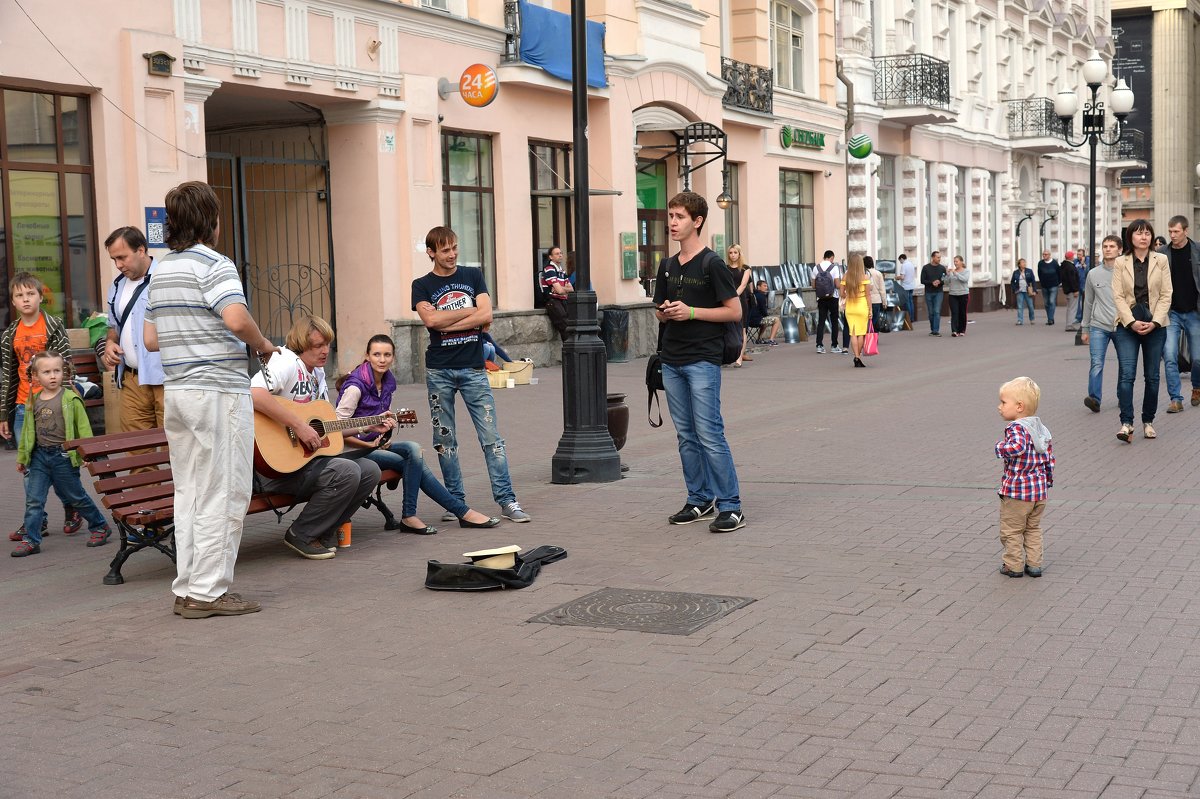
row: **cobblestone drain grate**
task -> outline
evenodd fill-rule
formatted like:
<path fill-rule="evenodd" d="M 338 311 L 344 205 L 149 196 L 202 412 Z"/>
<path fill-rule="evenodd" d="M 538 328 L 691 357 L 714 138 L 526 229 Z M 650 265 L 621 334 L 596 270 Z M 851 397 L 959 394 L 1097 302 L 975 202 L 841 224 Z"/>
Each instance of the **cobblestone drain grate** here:
<path fill-rule="evenodd" d="M 604 588 L 533 617 L 528 622 L 573 626 L 601 627 L 643 632 L 679 635 L 689 635 L 716 620 L 755 601 L 754 598 L 613 588 Z"/>

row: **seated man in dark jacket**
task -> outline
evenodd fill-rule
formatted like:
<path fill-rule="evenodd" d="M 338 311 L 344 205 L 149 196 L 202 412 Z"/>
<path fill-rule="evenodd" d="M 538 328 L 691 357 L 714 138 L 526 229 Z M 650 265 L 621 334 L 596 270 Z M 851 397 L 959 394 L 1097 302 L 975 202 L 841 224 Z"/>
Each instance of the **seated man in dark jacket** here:
<path fill-rule="evenodd" d="M 780 321 L 778 316 L 769 315 L 769 297 L 767 280 L 760 280 L 756 285 L 752 296 L 747 319 L 747 329 L 762 328 L 769 324 L 772 326 L 770 336 L 763 342 L 774 347 L 778 343 L 776 339 L 780 326 Z"/>

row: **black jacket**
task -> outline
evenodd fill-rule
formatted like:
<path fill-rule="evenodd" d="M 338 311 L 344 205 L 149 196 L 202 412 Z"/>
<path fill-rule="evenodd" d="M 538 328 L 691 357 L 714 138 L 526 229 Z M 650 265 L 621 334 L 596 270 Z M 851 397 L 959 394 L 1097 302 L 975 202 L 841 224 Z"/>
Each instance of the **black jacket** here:
<path fill-rule="evenodd" d="M 1060 263 L 1058 271 L 1061 282 L 1062 291 L 1067 294 L 1073 294 L 1080 291 L 1079 273 L 1073 261 L 1064 260 Z"/>

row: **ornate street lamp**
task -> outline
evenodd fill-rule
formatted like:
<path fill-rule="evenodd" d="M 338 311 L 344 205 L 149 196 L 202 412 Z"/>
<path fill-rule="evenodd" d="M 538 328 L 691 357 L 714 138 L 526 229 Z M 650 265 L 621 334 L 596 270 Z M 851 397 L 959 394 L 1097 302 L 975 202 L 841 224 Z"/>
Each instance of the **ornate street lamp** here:
<path fill-rule="evenodd" d="M 1095 223 L 1097 148 L 1098 144 L 1115 145 L 1121 138 L 1123 123 L 1134 106 L 1134 94 L 1122 78 L 1118 80 L 1110 95 L 1111 110 L 1117 119 L 1111 140 L 1104 138 L 1106 124 L 1104 103 L 1099 100 L 1099 89 L 1108 76 L 1108 65 L 1094 48 L 1082 69 L 1084 80 L 1091 94 L 1090 100 L 1085 102 L 1082 115 L 1082 139 L 1076 142 L 1071 139 L 1073 119 L 1078 109 L 1078 97 L 1075 90 L 1061 90 L 1055 98 L 1055 113 L 1062 123 L 1064 139 L 1071 147 L 1079 147 L 1086 143 L 1089 147 L 1090 184 L 1089 189 L 1089 215 L 1088 264 L 1096 264 L 1095 251 Z"/>
<path fill-rule="evenodd" d="M 723 210 L 727 210 L 733 202 L 733 198 L 728 191 L 728 180 L 729 176 L 728 167 L 722 169 L 722 191 L 715 199 L 716 204 Z"/>
<path fill-rule="evenodd" d="M 1041 224 L 1039 228 L 1039 239 L 1044 241 L 1044 231 L 1046 224 L 1057 218 L 1059 212 L 1057 207 L 1049 207 L 1046 211 L 1046 217 Z"/>

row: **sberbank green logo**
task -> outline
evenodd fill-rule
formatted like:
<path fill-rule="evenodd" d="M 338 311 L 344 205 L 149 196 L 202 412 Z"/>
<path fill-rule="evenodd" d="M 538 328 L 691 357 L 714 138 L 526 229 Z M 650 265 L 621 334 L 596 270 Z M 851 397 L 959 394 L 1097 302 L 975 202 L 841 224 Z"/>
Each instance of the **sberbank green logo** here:
<path fill-rule="evenodd" d="M 785 149 L 795 147 L 813 149 L 823 149 L 825 145 L 825 134 L 789 126 L 782 126 L 780 134 L 780 142 Z"/>

